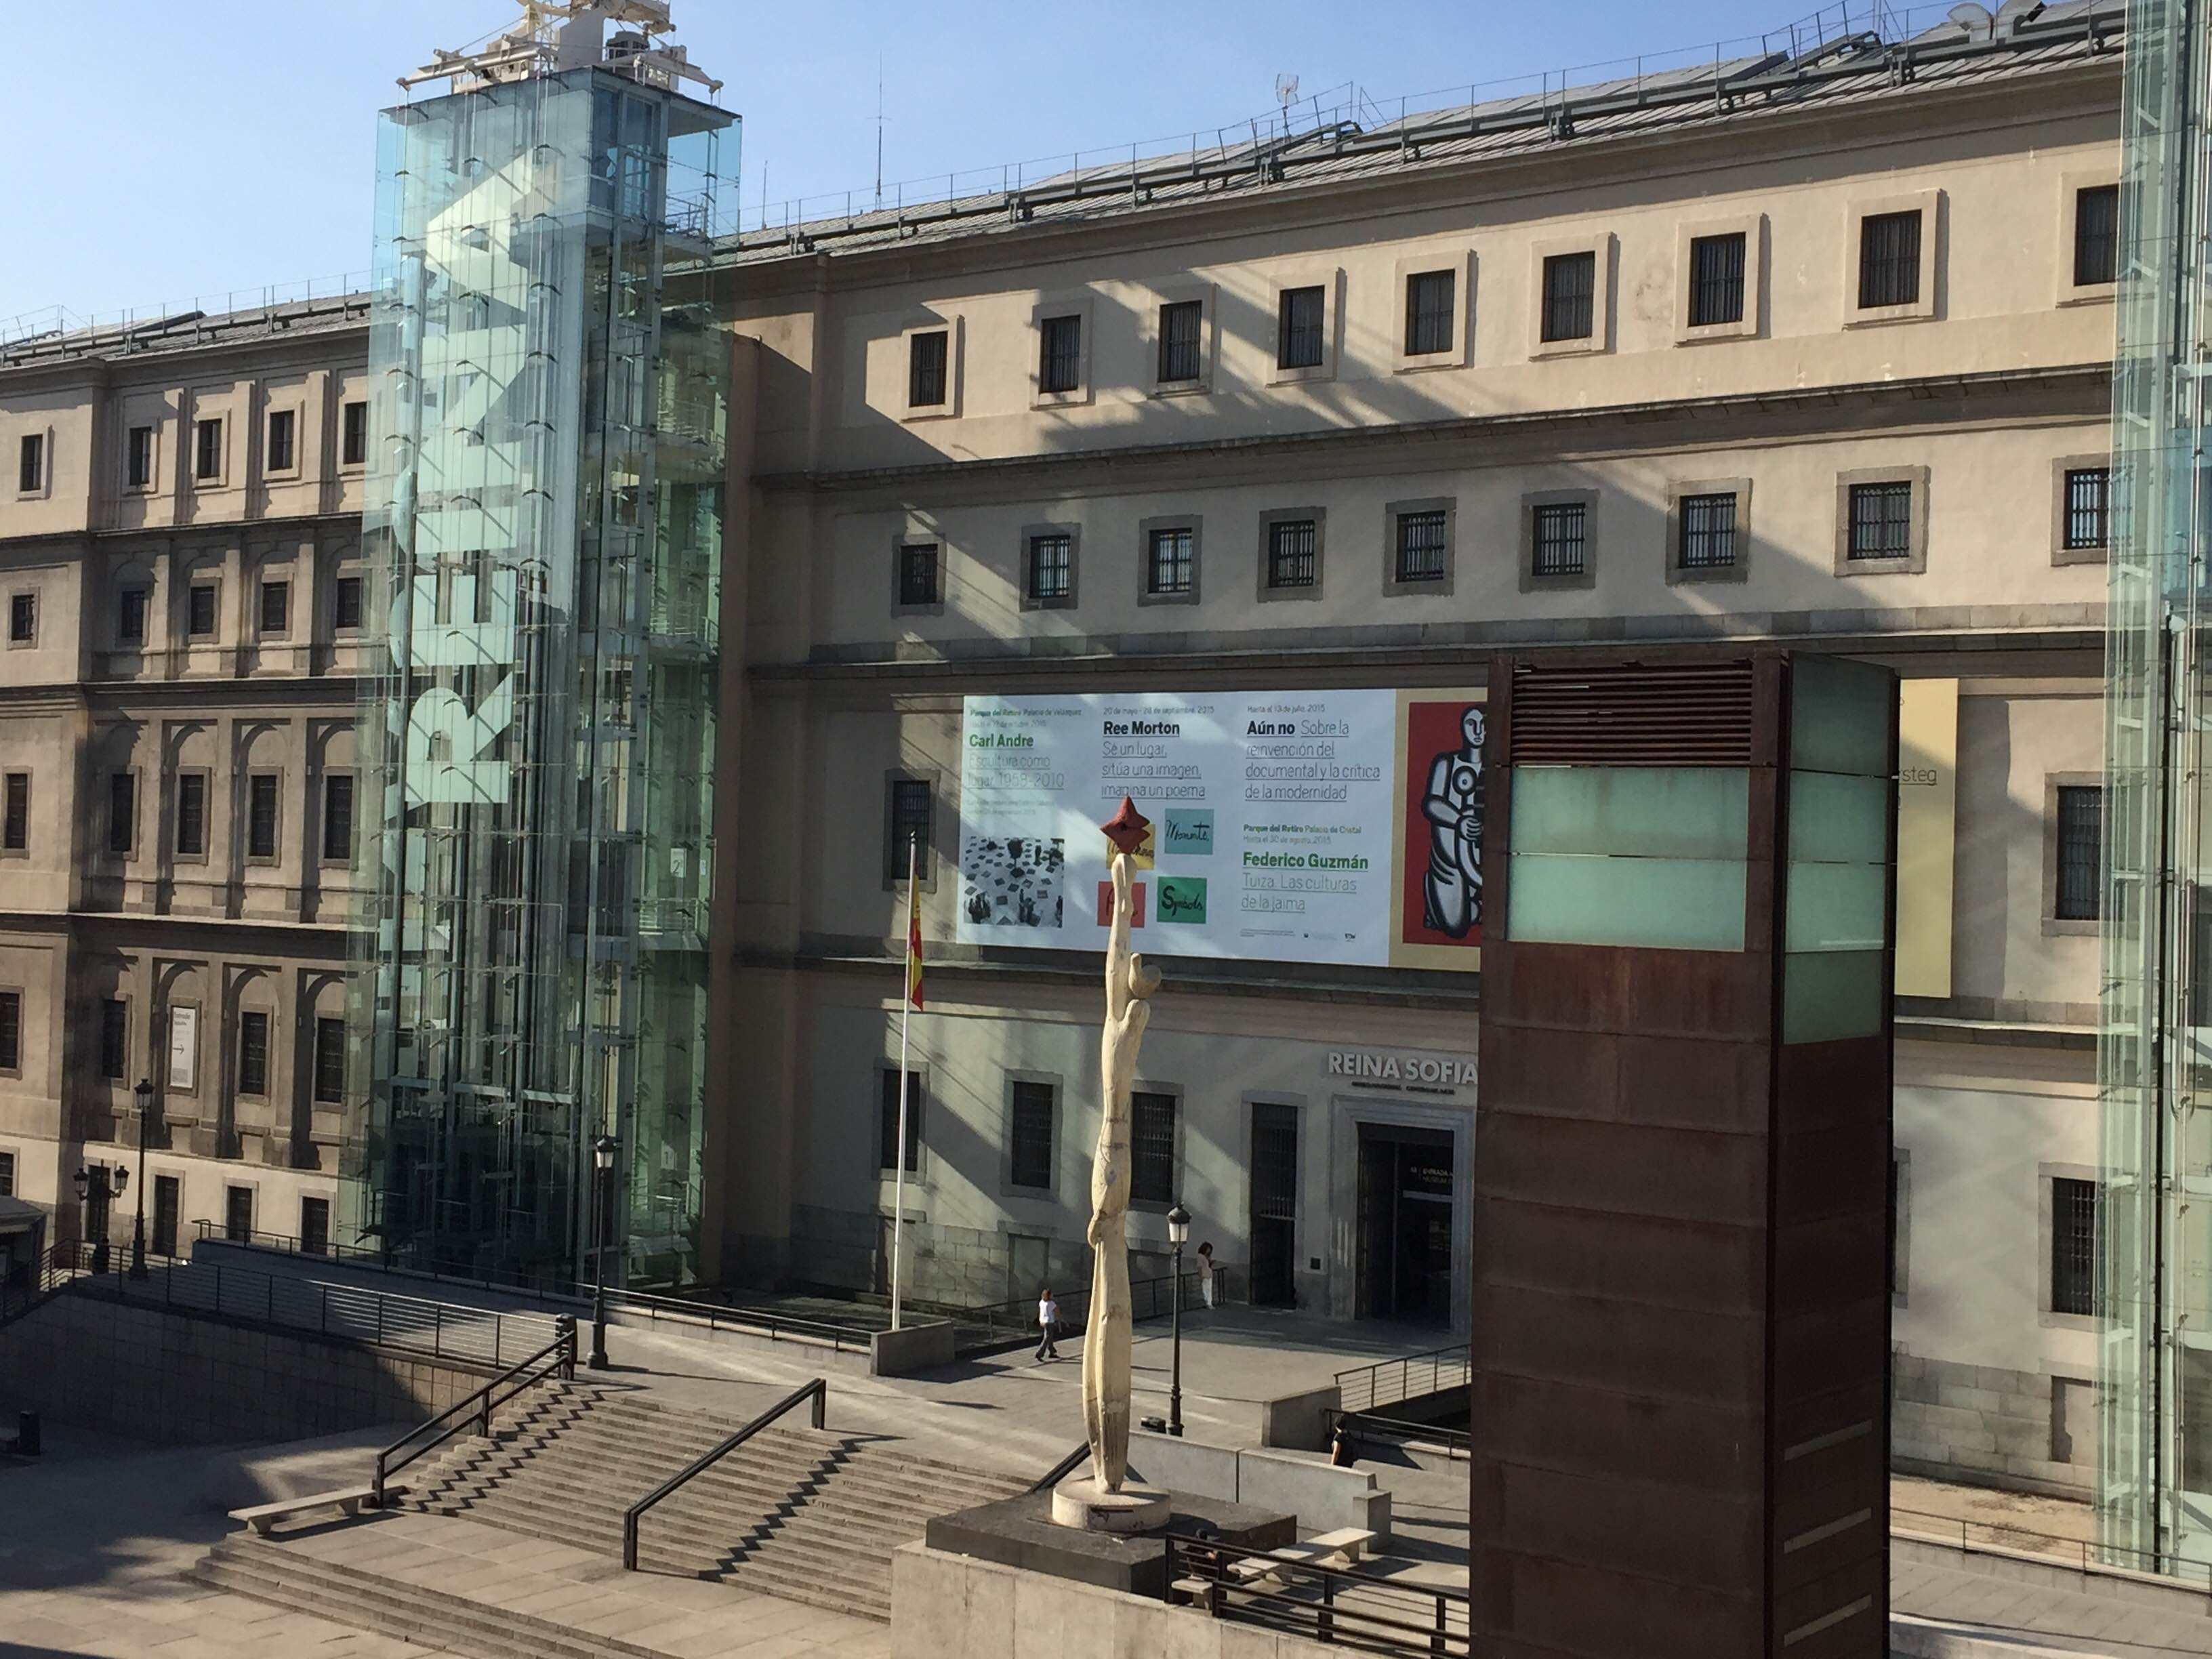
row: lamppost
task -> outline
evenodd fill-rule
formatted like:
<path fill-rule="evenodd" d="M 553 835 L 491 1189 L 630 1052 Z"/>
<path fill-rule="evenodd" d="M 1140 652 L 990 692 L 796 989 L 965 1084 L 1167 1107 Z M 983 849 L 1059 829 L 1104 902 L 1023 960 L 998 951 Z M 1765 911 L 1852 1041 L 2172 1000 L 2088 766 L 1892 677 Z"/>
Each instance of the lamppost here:
<path fill-rule="evenodd" d="M 75 1187 L 81 1201 L 88 1205 L 98 1218 L 97 1236 L 94 1243 L 93 1272 L 97 1274 L 107 1273 L 110 1263 L 107 1229 L 109 1205 L 112 1198 L 121 1195 L 129 1182 L 129 1170 L 122 1166 L 93 1165 L 81 1166 L 75 1177 Z"/>
<path fill-rule="evenodd" d="M 1183 1431 L 1181 1413 L 1180 1359 L 1181 1319 L 1182 1306 L 1182 1252 L 1188 1236 L 1191 1217 L 1178 1200 L 1165 1218 L 1172 1251 L 1172 1273 L 1173 1283 L 1170 1397 L 1167 1433 L 1180 1438 Z"/>
<path fill-rule="evenodd" d="M 603 1134 L 592 1141 L 594 1293 L 592 1346 L 586 1363 L 591 1369 L 609 1369 L 610 1363 L 605 1346 L 606 1316 L 605 1295 L 604 1231 L 607 1204 L 607 1185 L 614 1167 L 618 1145 L 613 1137 Z"/>
<path fill-rule="evenodd" d="M 149 1116 L 153 1093 L 151 1081 L 143 1078 L 134 1089 L 138 1120 L 138 1163 L 137 1185 L 137 1193 L 130 1274 L 131 1278 L 142 1279 L 147 1277 L 145 1254 L 145 1165 Z"/>

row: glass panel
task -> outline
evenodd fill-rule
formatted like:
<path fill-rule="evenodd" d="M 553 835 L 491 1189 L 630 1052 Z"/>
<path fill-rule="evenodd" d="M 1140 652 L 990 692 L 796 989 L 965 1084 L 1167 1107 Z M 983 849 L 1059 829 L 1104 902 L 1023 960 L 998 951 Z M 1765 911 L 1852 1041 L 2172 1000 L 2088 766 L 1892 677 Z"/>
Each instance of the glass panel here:
<path fill-rule="evenodd" d="M 1519 854 L 1744 860 L 1747 850 L 1749 775 L 1741 769 L 1523 766 L 1516 769 L 1512 800 L 1511 847 Z"/>
<path fill-rule="evenodd" d="M 1784 964 L 1784 1042 L 1791 1044 L 1832 1041 L 1875 1035 L 1883 1029 L 1885 952 L 1839 951 L 1785 955 Z"/>
<path fill-rule="evenodd" d="M 1790 761 L 1792 769 L 1887 779 L 1890 772 L 1890 739 L 1894 681 L 1886 671 L 1832 657 L 1802 655 L 1795 659 L 1792 671 Z"/>
<path fill-rule="evenodd" d="M 1713 860 L 1527 854 L 1516 851 L 1510 860 L 1510 937 L 1520 941 L 1735 951 L 1745 948 L 1746 866 L 1742 862 Z"/>

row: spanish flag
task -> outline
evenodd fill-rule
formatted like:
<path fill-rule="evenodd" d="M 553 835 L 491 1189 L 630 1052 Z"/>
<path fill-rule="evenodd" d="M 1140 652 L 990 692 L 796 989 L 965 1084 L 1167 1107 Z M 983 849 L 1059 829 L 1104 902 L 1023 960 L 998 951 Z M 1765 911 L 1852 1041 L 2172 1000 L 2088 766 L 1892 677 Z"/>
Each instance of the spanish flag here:
<path fill-rule="evenodd" d="M 906 984 L 908 1002 L 914 1010 L 921 1011 L 924 1006 L 923 983 L 923 951 L 919 897 L 918 840 L 909 848 L 908 908 Z"/>

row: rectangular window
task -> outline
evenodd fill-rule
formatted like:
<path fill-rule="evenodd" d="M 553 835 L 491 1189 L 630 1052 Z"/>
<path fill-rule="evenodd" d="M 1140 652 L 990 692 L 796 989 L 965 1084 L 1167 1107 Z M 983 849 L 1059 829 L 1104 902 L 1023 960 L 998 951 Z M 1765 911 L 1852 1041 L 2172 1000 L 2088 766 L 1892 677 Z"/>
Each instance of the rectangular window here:
<path fill-rule="evenodd" d="M 1581 502 L 1538 504 L 1532 508 L 1532 568 L 1536 576 L 1574 576 L 1584 573 L 1587 541 L 1587 503 Z"/>
<path fill-rule="evenodd" d="M 888 1170 L 896 1168 L 901 1099 L 901 1073 L 893 1067 L 879 1072 L 881 1131 L 879 1141 L 879 1169 Z M 918 1171 L 923 1102 L 922 1075 L 916 1071 L 905 1073 L 908 1092 L 906 1101 L 907 1127 L 904 1168 L 908 1174 Z"/>
<path fill-rule="evenodd" d="M 1451 351 L 1454 344 L 1454 319 L 1456 285 L 1455 270 L 1443 270 L 1411 274 L 1407 278 L 1404 354 L 1409 356 L 1432 355 Z"/>
<path fill-rule="evenodd" d="M 351 774 L 336 773 L 325 775 L 324 781 L 321 856 L 325 861 L 344 864 L 350 862 L 353 838 L 355 779 Z"/>
<path fill-rule="evenodd" d="M 240 1014 L 237 1089 L 241 1095 L 263 1096 L 267 1093 L 269 1048 L 269 1016 L 264 1012 L 245 1011 Z"/>
<path fill-rule="evenodd" d="M 1315 586 L 1317 580 L 1317 525 L 1314 520 L 1274 520 L 1268 527 L 1267 586 L 1272 589 L 1290 589 Z"/>
<path fill-rule="evenodd" d="M 277 816 L 278 778 L 275 774 L 257 774 L 248 779 L 247 857 L 257 859 L 275 859 L 277 854 Z"/>
<path fill-rule="evenodd" d="M 1291 369 L 1321 367 L 1324 356 L 1325 289 L 1318 286 L 1282 290 L 1279 303 L 1279 368 Z"/>
<path fill-rule="evenodd" d="M 29 645 L 35 641 L 37 616 L 37 595 L 31 592 L 19 592 L 10 595 L 9 611 L 9 640 L 11 644 Z"/>
<path fill-rule="evenodd" d="M 898 550 L 900 605 L 908 606 L 925 606 L 940 604 L 939 545 L 934 543 L 913 543 L 902 544 Z"/>
<path fill-rule="evenodd" d="M 218 418 L 197 421 L 195 429 L 195 477 L 201 482 L 219 479 L 222 470 L 223 421 Z"/>
<path fill-rule="evenodd" d="M 2065 475 L 2065 500 L 2063 544 L 2067 550 L 2101 549 L 2108 545 L 2109 525 L 2110 472 L 2108 468 L 2069 469 Z"/>
<path fill-rule="evenodd" d="M 131 772 L 124 771 L 109 774 L 107 806 L 107 850 L 113 854 L 128 855 L 135 845 L 135 805 L 136 778 Z"/>
<path fill-rule="evenodd" d="M 2118 253 L 2118 186 L 2115 185 L 2082 189 L 2077 192 L 2074 256 L 2074 281 L 2076 287 L 2112 283 L 2117 281 Z"/>
<path fill-rule="evenodd" d="M 175 851 L 182 856 L 200 857 L 206 854 L 206 774 L 187 773 L 178 775 L 175 831 Z"/>
<path fill-rule="evenodd" d="M 2100 1216 L 2096 1182 L 2087 1180 L 2054 1176 L 2051 1182 L 2051 1309 L 2055 1314 L 2095 1316 L 2099 1304 L 2097 1259 Z"/>
<path fill-rule="evenodd" d="M 1746 289 L 1747 234 L 1740 232 L 1692 239 L 1689 323 L 1692 326 L 1741 323 L 1745 314 Z"/>
<path fill-rule="evenodd" d="M 315 1046 L 313 1061 L 313 1099 L 320 1103 L 340 1103 L 343 1100 L 346 1053 L 346 1026 L 343 1018 L 319 1017 L 315 1022 Z"/>
<path fill-rule="evenodd" d="M 16 991 L 0 991 L 0 1072 L 18 1073 L 21 1066 L 21 995 Z"/>
<path fill-rule="evenodd" d="M 364 400 L 344 403 L 342 409 L 341 464 L 347 466 L 365 465 L 368 448 L 368 405 Z"/>
<path fill-rule="evenodd" d="M 1595 251 L 1584 251 L 1547 257 L 1543 263 L 1540 338 L 1545 343 L 1591 338 L 1595 330 Z"/>
<path fill-rule="evenodd" d="M 1852 559 L 1902 559 L 1910 556 L 1911 542 L 1911 513 L 1912 489 L 1907 481 L 1851 485 L 1849 491 L 1850 531 L 1849 557 Z"/>
<path fill-rule="evenodd" d="M 265 452 L 265 470 L 274 472 L 289 471 L 295 466 L 295 411 L 287 410 L 270 412 L 268 417 Z"/>
<path fill-rule="evenodd" d="M 1905 211 L 1868 216 L 1861 221 L 1859 308 L 1869 309 L 1918 303 L 1923 218 L 1919 209 Z"/>
<path fill-rule="evenodd" d="M 1194 579 L 1194 532 L 1188 526 L 1153 530 L 1150 532 L 1146 563 L 1148 592 L 1156 595 L 1183 594 L 1191 592 Z"/>
<path fill-rule="evenodd" d="M 118 643 L 131 645 L 143 644 L 146 639 L 146 625 L 150 595 L 148 589 L 142 587 L 123 589 L 119 593 L 117 629 Z"/>
<path fill-rule="evenodd" d="M 936 331 L 909 335 L 909 405 L 915 408 L 943 406 L 948 399 L 949 331 Z"/>
<path fill-rule="evenodd" d="M 283 635 L 287 631 L 289 621 L 289 580 L 263 580 L 259 586 L 259 631 L 264 636 Z"/>
<path fill-rule="evenodd" d="M 27 851 L 30 778 L 27 773 L 9 772 L 0 783 L 0 851 L 16 853 Z"/>
<path fill-rule="evenodd" d="M 1010 1184 L 1018 1187 L 1048 1189 L 1053 1186 L 1054 1089 L 1048 1084 L 1016 1080 L 1011 1086 Z"/>
<path fill-rule="evenodd" d="M 1445 573 L 1447 514 L 1443 509 L 1404 512 L 1397 515 L 1395 532 L 1395 580 L 1400 582 L 1441 581 Z"/>
<path fill-rule="evenodd" d="M 340 575 L 334 585 L 333 628 L 339 632 L 359 630 L 362 625 L 362 579 L 357 575 Z"/>
<path fill-rule="evenodd" d="M 320 1255 L 328 1254 L 330 1205 L 327 1199 L 304 1196 L 301 1200 L 298 1251 L 302 1255 Z"/>
<path fill-rule="evenodd" d="M 172 1258 L 176 1256 L 180 1210 L 180 1180 L 174 1176 L 156 1176 L 155 1179 L 152 1235 L 149 1247 L 156 1255 Z"/>
<path fill-rule="evenodd" d="M 191 638 L 205 638 L 214 636 L 216 627 L 216 587 L 211 584 L 195 584 L 188 591 L 187 632 Z"/>
<path fill-rule="evenodd" d="M 1708 570 L 1731 568 L 1736 563 L 1737 496 L 1732 493 L 1685 496 L 1680 503 L 1680 568 L 1687 570 Z"/>
<path fill-rule="evenodd" d="M 227 1239 L 235 1243 L 248 1243 L 252 1242 L 253 1228 L 253 1191 L 250 1187 L 226 1186 L 225 1228 Z"/>
<path fill-rule="evenodd" d="M 1166 1092 L 1137 1091 L 1131 1096 L 1132 1202 L 1170 1206 L 1176 1200 L 1176 1097 Z"/>
<path fill-rule="evenodd" d="M 129 487 L 138 489 L 150 487 L 154 480 L 155 428 L 149 424 L 130 428 L 126 436 L 126 481 Z"/>
<path fill-rule="evenodd" d="M 119 998 L 103 999 L 100 1006 L 100 1048 L 101 1078 L 110 1081 L 122 1081 L 126 1078 L 128 1054 L 128 1003 Z"/>
<path fill-rule="evenodd" d="M 1158 377 L 1162 383 L 1188 382 L 1200 379 L 1202 372 L 1202 349 L 1203 301 L 1194 300 L 1162 304 L 1158 313 L 1159 340 Z"/>
<path fill-rule="evenodd" d="M 0 1197 L 13 1197 L 15 1191 L 15 1154 L 11 1151 L 0 1151 Z"/>
<path fill-rule="evenodd" d="M 886 879 L 903 881 L 908 872 L 909 847 L 919 846 L 918 866 L 926 878 L 928 872 L 932 814 L 932 787 L 928 780 L 902 778 L 891 781 L 889 843 L 885 850 Z"/>
<path fill-rule="evenodd" d="M 44 434 L 31 434 L 21 436 L 19 457 L 19 490 L 25 493 L 38 491 L 42 486 L 45 469 Z"/>
<path fill-rule="evenodd" d="M 1031 536 L 1028 543 L 1026 581 L 1029 599 L 1035 603 L 1066 602 L 1073 592 L 1073 537 L 1061 533 Z"/>
<path fill-rule="evenodd" d="M 2054 914 L 2057 920 L 2097 921 L 2101 917 L 2101 849 L 2104 803 L 2101 786 L 2060 786 L 2057 791 L 2057 874 Z"/>
<path fill-rule="evenodd" d="M 1081 318 L 1079 314 L 1043 318 L 1040 325 L 1039 391 L 1045 393 L 1066 393 L 1079 390 L 1081 384 Z"/>

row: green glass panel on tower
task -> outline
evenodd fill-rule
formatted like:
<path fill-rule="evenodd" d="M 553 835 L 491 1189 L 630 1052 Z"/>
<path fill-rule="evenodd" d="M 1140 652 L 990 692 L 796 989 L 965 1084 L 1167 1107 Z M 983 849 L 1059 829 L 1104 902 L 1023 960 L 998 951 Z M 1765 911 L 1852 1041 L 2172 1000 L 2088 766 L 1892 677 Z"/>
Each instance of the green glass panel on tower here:
<path fill-rule="evenodd" d="M 538 1283 L 590 1279 L 596 1242 L 589 1144 L 602 1133 L 620 1141 L 599 1260 L 610 1282 L 682 1283 L 697 1263 L 712 801 L 729 351 L 712 313 L 708 246 L 734 213 L 735 119 L 609 62 L 562 70 L 550 47 L 529 73 L 453 76 L 459 91 L 386 111 L 380 120 L 369 490 L 363 532 L 370 651 L 360 718 L 367 807 L 342 1218 L 345 1237 L 416 1265 Z"/>

